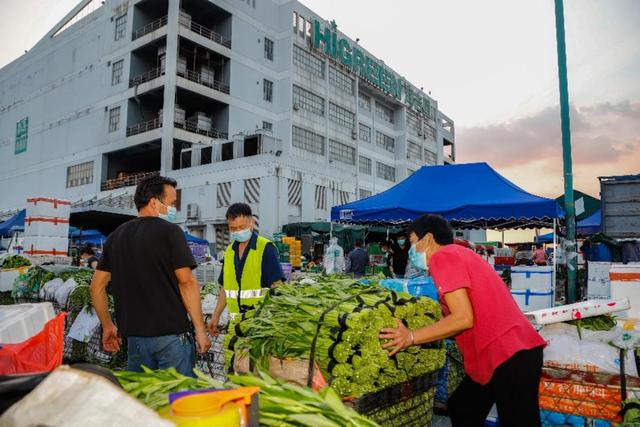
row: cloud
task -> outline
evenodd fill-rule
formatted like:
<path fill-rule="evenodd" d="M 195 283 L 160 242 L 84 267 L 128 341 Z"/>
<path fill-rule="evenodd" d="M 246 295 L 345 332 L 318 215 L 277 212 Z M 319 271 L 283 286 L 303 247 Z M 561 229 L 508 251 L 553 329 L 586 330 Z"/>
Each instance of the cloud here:
<path fill-rule="evenodd" d="M 559 107 L 548 107 L 533 115 L 491 125 L 456 129 L 457 157 L 458 162 L 485 161 L 527 190 L 541 195 L 554 196 L 563 191 L 562 150 Z M 625 101 L 616 104 L 606 103 L 580 107 L 572 106 L 570 111 L 574 184 L 574 188 L 589 192 L 597 196 L 599 191 L 598 176 L 640 173 L 640 102 Z"/>

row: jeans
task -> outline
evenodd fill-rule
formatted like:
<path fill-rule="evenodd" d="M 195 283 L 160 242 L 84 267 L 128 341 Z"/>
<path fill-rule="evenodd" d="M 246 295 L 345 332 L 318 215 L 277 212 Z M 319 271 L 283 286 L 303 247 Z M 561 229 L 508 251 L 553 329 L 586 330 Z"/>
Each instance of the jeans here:
<path fill-rule="evenodd" d="M 195 347 L 192 333 L 184 333 L 179 335 L 171 335 L 152 337 L 128 337 L 128 359 L 127 370 L 135 372 L 142 372 L 141 364 L 153 370 L 161 369 L 174 368 L 180 373 L 186 376 L 195 377 L 193 370 L 195 366 Z"/>

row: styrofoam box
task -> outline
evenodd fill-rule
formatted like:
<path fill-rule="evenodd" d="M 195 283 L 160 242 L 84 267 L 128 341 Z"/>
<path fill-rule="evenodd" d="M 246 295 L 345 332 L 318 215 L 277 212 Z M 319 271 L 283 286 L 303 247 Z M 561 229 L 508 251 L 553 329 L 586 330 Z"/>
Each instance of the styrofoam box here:
<path fill-rule="evenodd" d="M 612 264 L 611 262 L 588 262 L 588 280 L 604 280 L 609 281 L 609 277 L 610 271 Z"/>
<path fill-rule="evenodd" d="M 68 253 L 69 239 L 65 237 L 34 236 L 33 236 L 25 236 L 23 245 L 25 254 L 30 255 L 65 255 Z"/>
<path fill-rule="evenodd" d="M 511 293 L 519 307 L 524 312 L 533 311 L 553 307 L 553 289 L 549 288 L 544 290 L 528 289 L 519 289 L 521 290 L 512 289 Z"/>
<path fill-rule="evenodd" d="M 27 199 L 26 212 L 26 217 L 55 217 L 68 219 L 70 216 L 71 205 L 70 201 L 48 197 L 31 197 Z"/>
<path fill-rule="evenodd" d="M 607 299 L 611 298 L 611 282 L 608 279 L 604 280 L 587 280 L 587 299 Z"/>
<path fill-rule="evenodd" d="M 62 237 L 68 237 L 69 231 L 69 219 L 65 218 L 49 217 L 26 217 L 25 222 L 25 236 L 39 236 Z"/>
<path fill-rule="evenodd" d="M 547 290 L 553 288 L 553 266 L 524 266 L 520 267 L 511 267 L 511 288 L 517 290 L 524 290 L 528 289 L 535 290 Z"/>
<path fill-rule="evenodd" d="M 0 270 L 0 292 L 12 291 L 13 285 L 15 281 L 20 275 L 26 273 L 30 267 L 19 267 L 21 268 L 8 269 Z"/>
<path fill-rule="evenodd" d="M 528 312 L 525 314 L 528 319 L 540 325 L 563 322 L 606 314 L 621 312 L 629 309 L 630 305 L 629 299 L 626 298 L 617 300 L 612 299 L 604 300 L 592 300 Z"/>
<path fill-rule="evenodd" d="M 24 304 L 0 306 L 0 344 L 20 343 L 32 337 L 41 331 L 47 322 L 55 317 L 53 306 L 49 301 L 44 303 Z"/>
<path fill-rule="evenodd" d="M 626 264 L 616 263 L 612 263 L 610 271 L 611 289 L 611 297 L 615 299 L 622 298 L 629 298 L 631 305 L 630 309 L 620 314 L 624 317 L 631 318 L 640 318 L 640 263 L 632 263 Z"/>

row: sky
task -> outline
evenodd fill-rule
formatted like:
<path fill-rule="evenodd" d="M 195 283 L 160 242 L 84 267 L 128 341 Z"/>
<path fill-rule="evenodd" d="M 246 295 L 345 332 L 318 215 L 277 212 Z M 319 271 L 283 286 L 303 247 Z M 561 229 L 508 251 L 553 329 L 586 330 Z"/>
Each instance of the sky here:
<path fill-rule="evenodd" d="M 544 196 L 557 196 L 563 192 L 562 157 L 558 92 L 554 4 L 553 0 L 400 0 L 393 2 L 378 0 L 302 0 L 306 5 L 323 17 L 336 20 L 340 30 L 352 38 L 359 38 L 362 45 L 418 87 L 424 87 L 438 102 L 439 108 L 455 121 L 457 162 L 485 161 L 526 190 Z M 640 4 L 640 0 L 564 0 L 574 175 L 574 187 L 597 197 L 599 192 L 598 176 L 640 173 Z M 0 0 L 0 66 L 7 64 L 32 46 L 76 4 L 77 0 Z"/>

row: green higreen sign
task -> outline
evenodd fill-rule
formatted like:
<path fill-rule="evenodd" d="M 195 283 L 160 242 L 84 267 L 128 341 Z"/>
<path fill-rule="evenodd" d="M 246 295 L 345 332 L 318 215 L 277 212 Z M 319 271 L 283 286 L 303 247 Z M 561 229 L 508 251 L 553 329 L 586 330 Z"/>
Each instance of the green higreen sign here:
<path fill-rule="evenodd" d="M 27 150 L 28 128 L 29 119 L 27 117 L 20 120 L 16 123 L 15 148 L 15 154 L 23 153 Z"/>
<path fill-rule="evenodd" d="M 320 50 L 328 56 L 341 63 L 348 68 L 355 74 L 402 102 L 403 101 L 412 109 L 428 117 L 432 116 L 430 99 L 418 91 L 414 90 L 413 86 L 381 63 L 356 46 L 352 46 L 349 40 L 338 35 L 336 22 L 332 20 L 329 28 L 317 20 L 314 20 L 313 25 L 312 43 L 314 48 Z"/>

